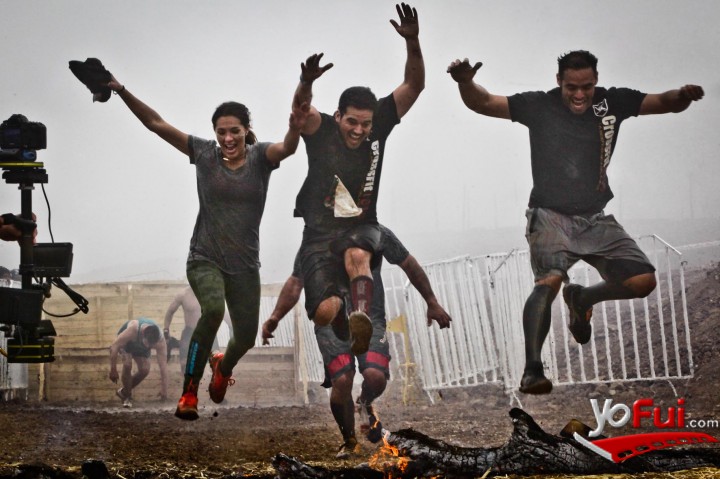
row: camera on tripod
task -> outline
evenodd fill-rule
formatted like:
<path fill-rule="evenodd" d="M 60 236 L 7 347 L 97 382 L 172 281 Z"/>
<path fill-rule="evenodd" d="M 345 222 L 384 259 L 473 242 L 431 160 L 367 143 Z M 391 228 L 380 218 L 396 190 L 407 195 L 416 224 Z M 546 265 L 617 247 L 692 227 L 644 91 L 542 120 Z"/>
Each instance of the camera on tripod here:
<path fill-rule="evenodd" d="M 37 157 L 35 150 L 46 149 L 46 128 L 44 124 L 37 122 L 30 122 L 24 115 L 18 114 L 14 114 L 0 125 L 0 162 L 20 162 L 35 161 Z"/>
<path fill-rule="evenodd" d="M 54 361 L 54 338 L 56 332 L 51 320 L 42 319 L 43 305 L 53 283 L 62 290 L 79 306 L 73 314 L 79 311 L 88 312 L 87 301 L 68 287 L 60 278 L 70 276 L 73 256 L 71 243 L 45 243 L 33 244 L 35 225 L 32 212 L 32 191 L 36 183 L 43 184 L 49 182 L 43 163 L 37 161 L 37 150 L 46 148 L 46 128 L 42 123 L 30 122 L 24 115 L 14 114 L 0 125 L 0 167 L 3 171 L 3 179 L 9 184 L 17 184 L 21 192 L 21 215 L 3 214 L 3 223 L 13 225 L 21 232 L 20 245 L 21 260 L 19 271 L 22 279 L 21 288 L 0 287 L 0 331 L 4 332 L 7 339 L 7 350 L 0 349 L 9 363 L 37 363 Z"/>

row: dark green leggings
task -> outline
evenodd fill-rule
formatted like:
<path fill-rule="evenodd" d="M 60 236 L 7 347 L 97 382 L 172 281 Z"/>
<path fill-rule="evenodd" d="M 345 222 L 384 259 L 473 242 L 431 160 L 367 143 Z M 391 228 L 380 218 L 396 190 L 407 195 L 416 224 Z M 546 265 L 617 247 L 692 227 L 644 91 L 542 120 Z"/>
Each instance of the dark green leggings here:
<path fill-rule="evenodd" d="M 212 345 L 224 316 L 226 303 L 232 325 L 232 336 L 228 344 L 221 366 L 221 371 L 224 376 L 230 375 L 233 368 L 246 352 L 253 347 L 258 330 L 260 299 L 260 276 L 257 270 L 231 274 L 225 273 L 212 263 L 205 261 L 192 261 L 187 264 L 187 276 L 189 283 L 201 306 L 201 316 L 191 338 L 188 352 L 184 386 L 184 392 L 190 381 L 197 387 L 203 375 L 204 369 L 210 356 Z"/>

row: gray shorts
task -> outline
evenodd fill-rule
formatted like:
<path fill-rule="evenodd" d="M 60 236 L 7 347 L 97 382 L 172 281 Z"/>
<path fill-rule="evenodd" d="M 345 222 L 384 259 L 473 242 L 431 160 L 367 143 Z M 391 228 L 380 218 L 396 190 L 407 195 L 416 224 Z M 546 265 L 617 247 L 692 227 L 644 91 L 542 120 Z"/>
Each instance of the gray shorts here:
<path fill-rule="evenodd" d="M 351 353 L 350 340 L 338 338 L 331 325 L 321 327 L 315 326 L 315 333 L 319 349 L 323 358 L 326 373 L 332 381 L 349 370 L 355 370 L 355 356 Z M 386 322 L 385 317 L 380 318 L 374 315 L 371 319 L 373 327 L 373 332 L 367 353 L 357 356 L 357 361 L 361 372 L 370 367 L 384 371 L 386 378 L 389 378 L 389 362 L 391 358 L 389 352 L 389 346 L 386 335 Z"/>
<path fill-rule="evenodd" d="M 575 216 L 565 215 L 546 208 L 531 208 L 526 211 L 527 222 L 526 235 L 530 250 L 531 267 L 536 281 L 552 275 L 559 275 L 568 280 L 567 272 L 577 261 L 582 260 L 596 268 L 605 281 L 620 283 L 635 275 L 654 272 L 655 268 L 645 254 L 612 215 L 601 213 L 585 216 Z"/>

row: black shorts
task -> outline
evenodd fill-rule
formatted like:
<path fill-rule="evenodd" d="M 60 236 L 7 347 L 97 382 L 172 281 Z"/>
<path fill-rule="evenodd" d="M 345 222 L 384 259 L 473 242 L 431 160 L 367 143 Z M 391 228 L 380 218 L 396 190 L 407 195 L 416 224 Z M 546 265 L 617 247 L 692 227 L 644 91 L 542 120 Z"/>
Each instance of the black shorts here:
<path fill-rule="evenodd" d="M 343 253 L 347 248 L 356 247 L 373 253 L 371 268 L 381 260 L 381 254 L 376 254 L 380 247 L 381 241 L 381 232 L 377 224 L 362 224 L 351 228 L 335 232 L 321 234 L 305 229 L 299 253 L 300 267 L 305 290 L 305 305 L 308 317 L 312 319 L 320 303 L 326 299 L 335 296 L 342 298 L 348 297 L 349 292 L 349 280 L 345 269 Z"/>
<path fill-rule="evenodd" d="M 151 350 L 145 347 L 145 346 L 134 341 L 128 343 L 121 349 L 121 353 L 128 354 L 135 358 L 151 358 Z"/>

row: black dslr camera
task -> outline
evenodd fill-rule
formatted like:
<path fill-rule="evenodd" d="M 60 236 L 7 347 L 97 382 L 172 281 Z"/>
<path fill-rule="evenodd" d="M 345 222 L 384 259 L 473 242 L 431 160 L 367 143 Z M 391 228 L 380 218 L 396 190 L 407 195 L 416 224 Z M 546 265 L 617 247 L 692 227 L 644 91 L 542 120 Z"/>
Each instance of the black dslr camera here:
<path fill-rule="evenodd" d="M 54 361 L 54 338 L 56 333 L 51 321 L 42 317 L 44 299 L 49 296 L 51 285 L 55 285 L 67 293 L 78 307 L 72 315 L 79 311 L 88 312 L 87 300 L 68 287 L 60 278 L 70 276 L 72 264 L 72 243 L 47 243 L 33 244 L 35 225 L 32 211 L 32 191 L 36 183 L 43 184 L 49 182 L 43 163 L 37 161 L 37 150 L 46 148 L 46 127 L 41 123 L 28 121 L 24 115 L 14 114 L 0 125 L 0 167 L 3 171 L 3 179 L 9 184 L 17 184 L 21 192 L 21 215 L 2 214 L 4 224 L 13 224 L 22 234 L 20 242 L 21 261 L 19 270 L 22 280 L 22 288 L 0 287 L 0 329 L 7 340 L 7 350 L 0 348 L 0 353 L 7 357 L 8 363 L 37 363 Z"/>
<path fill-rule="evenodd" d="M 31 122 L 23 115 L 19 114 L 15 114 L 0 124 L 0 162 L 13 162 L 36 161 L 36 150 L 42 149 L 46 149 L 46 128 L 44 124 L 37 122 Z"/>

